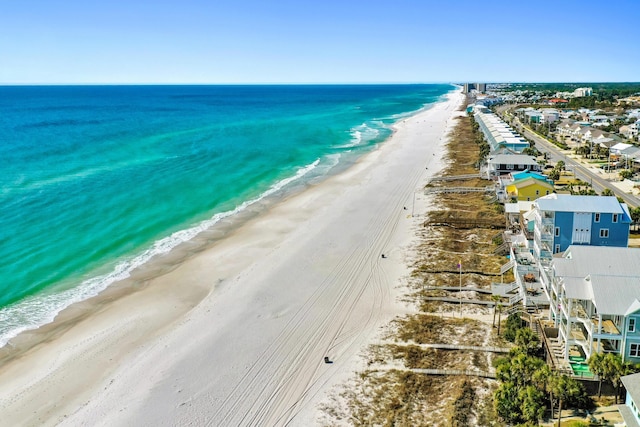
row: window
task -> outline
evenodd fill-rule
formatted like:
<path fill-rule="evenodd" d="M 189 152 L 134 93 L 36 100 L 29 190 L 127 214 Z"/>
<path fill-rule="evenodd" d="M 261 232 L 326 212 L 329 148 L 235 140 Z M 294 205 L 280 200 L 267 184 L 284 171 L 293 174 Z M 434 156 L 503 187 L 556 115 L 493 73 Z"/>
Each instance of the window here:
<path fill-rule="evenodd" d="M 600 222 L 600 213 L 595 213 L 594 223 L 595 222 L 597 223 Z"/>
<path fill-rule="evenodd" d="M 560 229 L 559 227 L 555 227 L 555 237 L 559 237 L 560 235 Z"/>
<path fill-rule="evenodd" d="M 559 253 L 560 251 L 560 244 L 556 244 L 554 249 L 554 253 Z"/>
<path fill-rule="evenodd" d="M 635 332 L 635 318 L 630 318 L 629 321 L 628 328 L 628 332 Z"/>
<path fill-rule="evenodd" d="M 536 190 L 535 194 L 538 195 L 539 195 L 539 190 Z"/>
<path fill-rule="evenodd" d="M 547 191 L 546 189 L 546 195 L 550 194 L 548 189 Z"/>
<path fill-rule="evenodd" d="M 512 164 L 507 164 L 506 167 L 507 170 L 512 170 L 514 169 L 514 165 Z"/>
<path fill-rule="evenodd" d="M 612 221 L 613 223 L 617 223 L 618 221 L 618 214 L 613 214 L 612 217 Z"/>
<path fill-rule="evenodd" d="M 631 343 L 630 346 L 629 356 L 632 357 L 640 357 L 640 344 L 636 343 Z"/>
<path fill-rule="evenodd" d="M 608 238 L 609 236 L 609 230 L 607 229 L 600 229 L 599 236 L 600 234 L 600 238 Z"/>

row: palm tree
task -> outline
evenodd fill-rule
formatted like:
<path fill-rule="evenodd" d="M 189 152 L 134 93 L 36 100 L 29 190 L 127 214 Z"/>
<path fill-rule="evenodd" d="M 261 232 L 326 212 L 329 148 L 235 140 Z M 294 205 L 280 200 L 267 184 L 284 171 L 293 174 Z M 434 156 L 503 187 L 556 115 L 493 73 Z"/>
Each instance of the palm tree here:
<path fill-rule="evenodd" d="M 549 399 L 551 412 L 551 419 L 554 415 L 554 400 L 552 386 L 552 379 L 554 375 L 550 368 L 548 364 L 544 364 L 533 374 L 531 379 L 534 386 L 541 390 L 549 395 Z"/>
<path fill-rule="evenodd" d="M 560 427 L 562 414 L 562 408 L 563 402 L 565 403 L 569 400 L 580 395 L 583 391 L 580 383 L 579 383 L 574 379 L 565 375 L 553 377 L 552 384 L 553 394 L 558 398 L 558 422 L 557 426 Z"/>
<path fill-rule="evenodd" d="M 593 353 L 589 358 L 587 362 L 590 370 L 593 374 L 597 376 L 599 381 L 598 392 L 598 397 L 601 398 L 601 387 L 605 372 L 605 355 L 602 353 Z"/>
<path fill-rule="evenodd" d="M 621 377 L 638 371 L 632 363 L 623 360 L 619 354 L 607 353 L 605 360 L 606 371 L 609 380 L 615 388 L 616 392 L 615 397 L 615 403 L 618 404 L 618 397 L 620 393 L 620 388 L 622 384 Z"/>
<path fill-rule="evenodd" d="M 608 353 L 604 356 L 603 365 L 603 375 L 604 379 L 610 382 L 616 388 L 615 402 L 617 405 L 620 388 L 622 384 L 621 379 L 622 376 L 637 372 L 637 367 L 630 362 L 626 361 L 623 361 L 621 355 L 612 353 Z"/>
<path fill-rule="evenodd" d="M 532 355 L 537 351 L 539 344 L 539 338 L 530 327 L 520 328 L 516 333 L 515 340 L 514 342 L 516 346 L 522 348 L 527 354 Z"/>

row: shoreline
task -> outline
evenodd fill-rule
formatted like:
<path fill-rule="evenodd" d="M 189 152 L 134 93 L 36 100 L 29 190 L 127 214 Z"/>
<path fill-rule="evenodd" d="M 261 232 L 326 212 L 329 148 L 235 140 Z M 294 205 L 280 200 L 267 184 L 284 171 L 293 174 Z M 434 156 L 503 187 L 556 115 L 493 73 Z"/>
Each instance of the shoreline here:
<path fill-rule="evenodd" d="M 7 361 L 0 377 L 0 408 L 12 424 L 55 424 L 59 422 L 106 424 L 104 416 L 109 416 L 109 424 L 194 422 L 210 420 L 216 424 L 281 424 L 292 419 L 295 425 L 310 417 L 316 399 L 338 378 L 352 372 L 359 350 L 397 309 L 393 289 L 406 270 L 402 253 L 417 219 L 404 218 L 419 186 L 435 168 L 423 169 L 424 163 L 439 163 L 447 125 L 461 98 L 459 92 L 450 92 L 447 100 L 401 121 L 390 139 L 343 171 L 280 201 L 230 231 L 214 245 L 186 258 L 150 282 L 143 280 L 129 292 L 116 285 L 101 294 L 100 300 L 76 304 L 50 326 L 30 332 L 43 334 L 42 343 Z M 26 331 L 13 345 L 27 345 L 30 333 Z M 52 402 L 46 390 L 57 390 L 62 401 Z M 337 362 L 331 366 L 321 363 L 325 353 Z M 430 142 L 430 147 L 415 147 L 420 138 Z M 389 260 L 379 260 L 380 253 L 387 253 Z"/>
<path fill-rule="evenodd" d="M 26 297 L 23 301 L 3 307 L 0 317 L 25 319 L 21 325 L 14 325 L 0 336 L 0 364 L 8 358 L 37 343 L 37 335 L 46 335 L 49 325 L 69 316 L 69 312 L 76 312 L 78 308 L 100 299 L 113 299 L 107 294 L 114 291 L 120 296 L 126 288 L 133 292 L 149 281 L 167 273 L 192 256 L 208 249 L 246 222 L 267 211 L 273 206 L 346 170 L 392 136 L 395 127 L 386 126 L 392 133 L 386 140 L 364 146 L 354 145 L 353 150 L 328 155 L 296 168 L 293 175 L 283 177 L 261 192 L 237 204 L 233 209 L 217 212 L 211 216 L 191 224 L 164 237 L 160 237 L 139 251 L 113 261 L 114 268 L 96 268 L 91 274 L 76 278 L 77 282 L 66 279 L 50 294 L 37 294 Z M 448 97 L 445 93 L 438 101 L 424 105 L 418 110 L 401 114 L 400 117 L 409 117 L 428 110 Z M 37 319 L 24 316 L 23 312 L 37 306 Z M 334 163 L 326 161 L 336 155 L 341 158 Z"/>

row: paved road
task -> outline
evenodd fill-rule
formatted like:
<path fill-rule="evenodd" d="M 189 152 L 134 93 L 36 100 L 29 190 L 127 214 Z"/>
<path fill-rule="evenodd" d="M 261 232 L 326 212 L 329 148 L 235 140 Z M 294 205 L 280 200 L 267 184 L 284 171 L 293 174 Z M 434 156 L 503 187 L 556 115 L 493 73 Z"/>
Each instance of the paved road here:
<path fill-rule="evenodd" d="M 596 192 L 600 193 L 606 188 L 611 189 L 615 195 L 621 198 L 628 204 L 630 208 L 640 206 L 640 199 L 633 195 L 628 194 L 616 187 L 610 182 L 599 174 L 595 173 L 578 161 L 568 156 L 567 153 L 545 139 L 534 133 L 527 128 L 522 126 L 518 119 L 514 117 L 514 126 L 528 141 L 533 141 L 537 149 L 541 152 L 548 153 L 548 158 L 554 162 L 561 160 L 564 161 L 567 169 L 574 171 L 576 177 L 583 181 L 591 183 L 592 187 Z"/>

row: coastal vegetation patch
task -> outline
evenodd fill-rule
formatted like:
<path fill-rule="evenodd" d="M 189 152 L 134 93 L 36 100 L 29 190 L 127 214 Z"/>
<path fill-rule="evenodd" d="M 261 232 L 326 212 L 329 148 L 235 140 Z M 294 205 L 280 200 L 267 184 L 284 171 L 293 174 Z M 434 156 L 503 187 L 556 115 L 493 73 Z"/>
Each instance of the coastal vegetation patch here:
<path fill-rule="evenodd" d="M 337 403 L 323 408 L 327 424 L 399 426 L 420 425 L 445 426 L 502 425 L 493 405 L 493 395 L 498 386 L 496 379 L 454 374 L 461 371 L 492 372 L 497 356 L 490 351 L 462 348 L 467 345 L 482 348 L 504 347 L 509 345 L 494 329 L 497 301 L 491 299 L 491 282 L 513 280 L 510 272 L 500 276 L 500 266 L 507 261 L 497 250 L 502 243 L 501 233 L 486 224 L 495 224 L 496 228 L 504 228 L 504 217 L 502 207 L 483 192 L 465 193 L 442 192 L 433 196 L 436 210 L 424 213 L 425 223 L 416 232 L 415 258 L 410 261 L 412 270 L 403 300 L 415 307 L 416 312 L 396 320 L 390 325 L 384 341 L 370 347 L 366 355 L 367 368 L 341 393 Z M 479 177 L 456 178 L 467 174 L 478 174 L 478 165 L 483 153 L 482 142 L 473 126 L 473 121 L 461 112 L 454 127 L 448 136 L 447 165 L 441 176 L 457 177 L 445 180 L 433 180 L 427 187 L 485 187 L 488 183 Z M 444 226 L 433 224 L 452 218 L 459 219 Z M 430 374 L 423 370 L 441 370 L 443 374 Z M 461 348 L 432 348 L 442 344 Z"/>

